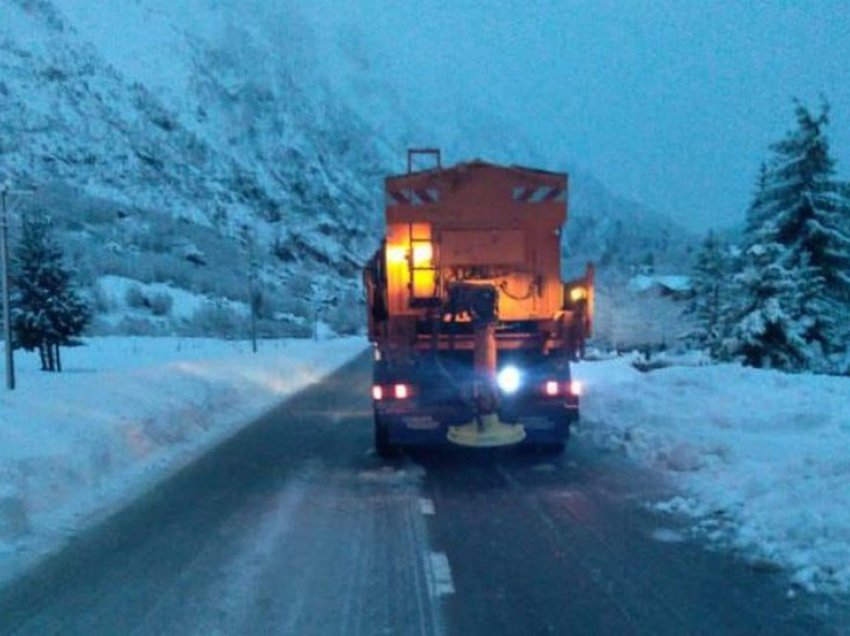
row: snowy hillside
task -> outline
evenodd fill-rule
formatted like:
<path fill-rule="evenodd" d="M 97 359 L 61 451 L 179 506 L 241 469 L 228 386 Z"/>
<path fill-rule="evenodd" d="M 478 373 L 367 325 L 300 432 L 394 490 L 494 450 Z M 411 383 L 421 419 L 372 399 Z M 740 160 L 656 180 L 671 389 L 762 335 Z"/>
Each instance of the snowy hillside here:
<path fill-rule="evenodd" d="M 49 212 L 66 238 L 65 244 L 89 286 L 105 275 L 125 276 L 146 284 L 170 284 L 195 294 L 247 303 L 245 231 L 255 238 L 268 321 L 281 314 L 291 316 L 285 334 L 308 329 L 318 302 L 350 317 L 357 295 L 358 268 L 377 243 L 380 230 L 383 174 L 401 172 L 404 150 L 412 144 L 442 145 L 449 161 L 480 158 L 568 170 L 582 158 L 554 156 L 528 142 L 495 105 L 488 111 L 406 93 L 386 77 L 367 40 L 340 27 L 330 32 L 287 5 L 257 0 L 250 4 L 196 0 L 177 5 L 163 0 L 123 1 L 104 6 L 72 0 L 5 0 L 0 32 L 0 176 L 39 187 L 37 197 L 12 202 L 25 213 Z M 617 198 L 591 176 L 573 174 L 571 222 L 567 234 L 567 272 L 578 270 L 589 259 L 618 270 L 651 259 L 662 269 L 680 268 L 691 240 L 685 232 L 637 204 Z M 156 331 L 158 323 L 144 318 L 124 325 L 130 332 Z"/>
<path fill-rule="evenodd" d="M 375 208 L 376 161 L 346 114 L 317 99 L 306 100 L 287 66 L 271 69 L 262 77 L 249 49 L 250 34 L 221 33 L 211 24 L 210 40 L 172 28 L 172 41 L 158 43 L 177 62 L 174 45 L 185 45 L 188 84 L 181 87 L 180 104 L 163 101 L 169 93 L 120 67 L 118 53 L 97 44 L 134 41 L 143 48 L 152 44 L 128 23 L 110 24 L 115 14 L 106 12 L 107 23 L 93 24 L 67 10 L 84 8 L 81 3 L 9 2 L 0 29 L 0 116 L 5 124 L 0 144 L 0 171 L 15 182 L 40 186 L 35 201 L 12 202 L 29 213 L 46 210 L 69 235 L 70 250 L 89 279 L 105 274 L 131 275 L 144 282 L 171 281 L 192 291 L 244 301 L 244 283 L 231 280 L 244 276 L 245 260 L 235 239 L 245 224 L 256 237 L 270 293 L 298 275 L 338 288 L 350 285 L 359 264 L 375 243 L 376 225 L 367 212 Z M 307 306 L 314 300 L 309 282 L 300 285 Z M 184 272 L 188 253 L 202 254 L 189 271 Z M 105 40 L 89 39 L 85 30 L 106 34 Z M 145 36 L 157 22 L 136 14 L 146 25 Z M 181 66 L 147 59 L 159 69 Z M 127 20 L 132 19 L 135 3 L 128 3 Z"/>

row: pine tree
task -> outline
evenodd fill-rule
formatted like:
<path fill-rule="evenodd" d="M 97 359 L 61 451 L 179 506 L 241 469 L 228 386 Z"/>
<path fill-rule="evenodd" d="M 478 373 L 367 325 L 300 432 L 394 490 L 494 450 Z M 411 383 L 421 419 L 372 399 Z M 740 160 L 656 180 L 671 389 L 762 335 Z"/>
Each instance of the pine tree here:
<path fill-rule="evenodd" d="M 727 331 L 728 306 L 729 302 L 732 269 L 731 260 L 727 250 L 713 232 L 709 232 L 702 244 L 692 272 L 692 284 L 694 295 L 686 311 L 695 317 L 696 329 L 691 337 L 699 347 L 707 347 L 714 357 L 717 354 L 723 338 Z"/>
<path fill-rule="evenodd" d="M 835 180 L 835 160 L 831 157 L 825 129 L 829 122 L 829 107 L 824 104 L 817 118 L 798 102 L 795 109 L 797 129 L 787 134 L 785 138 L 771 146 L 774 156 L 762 175 L 762 186 L 752 207 L 749 222 L 756 228 L 768 220 L 774 224 L 776 242 L 790 250 L 788 266 L 812 267 L 823 281 L 822 298 L 815 308 L 821 313 L 815 316 L 808 338 L 819 342 L 827 353 L 844 349 L 846 345 L 839 318 L 850 310 L 850 203 L 846 188 Z"/>
<path fill-rule="evenodd" d="M 60 347 L 79 344 L 78 339 L 91 317 L 90 308 L 73 287 L 72 275 L 65 265 L 62 252 L 50 234 L 50 222 L 43 216 L 32 215 L 24 219 L 21 239 L 15 255 L 13 271 L 12 324 L 16 346 L 29 351 L 38 350 L 41 358 L 42 369 L 48 371 L 61 371 Z"/>
<path fill-rule="evenodd" d="M 818 345 L 812 343 L 811 334 L 819 308 L 818 304 L 823 295 L 824 282 L 815 268 L 810 265 L 805 256 L 802 264 L 795 262 L 794 253 L 777 241 L 778 231 L 775 225 L 768 221 L 748 235 L 748 245 L 743 258 L 743 268 L 734 278 L 734 296 L 736 300 L 729 332 L 720 349 L 721 355 L 727 357 L 741 357 L 748 366 L 778 368 L 786 370 L 820 369 L 822 353 Z"/>
<path fill-rule="evenodd" d="M 756 182 L 756 190 L 752 203 L 747 211 L 745 229 L 745 236 L 751 237 L 760 230 L 763 224 L 768 221 L 772 221 L 771 211 L 767 204 L 769 171 L 766 164 L 762 163 L 759 168 L 759 172 Z"/>
<path fill-rule="evenodd" d="M 773 158 L 761 168 L 754 198 L 747 214 L 743 267 L 734 278 L 735 285 L 729 332 L 720 353 L 731 357 L 742 356 L 748 365 L 829 371 L 831 363 L 847 348 L 848 330 L 846 317 L 850 309 L 850 189 L 835 180 L 835 162 L 830 155 L 825 129 L 829 122 L 829 109 L 825 104 L 817 118 L 797 102 L 795 110 L 797 128 L 771 147 Z"/>

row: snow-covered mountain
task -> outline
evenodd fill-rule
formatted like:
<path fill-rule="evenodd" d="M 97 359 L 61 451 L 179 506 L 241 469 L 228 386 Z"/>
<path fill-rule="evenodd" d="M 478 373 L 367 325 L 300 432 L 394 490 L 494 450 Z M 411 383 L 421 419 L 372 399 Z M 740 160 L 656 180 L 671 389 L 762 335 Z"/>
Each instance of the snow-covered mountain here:
<path fill-rule="evenodd" d="M 110 274 L 133 278 L 145 283 L 166 282 L 198 293 L 244 301 L 247 254 L 244 236 L 255 236 L 269 315 L 305 322 L 318 301 L 339 306 L 338 316 L 352 316 L 359 266 L 376 245 L 380 234 L 383 174 L 399 172 L 407 145 L 441 145 L 450 161 L 476 157 L 567 170 L 581 158 L 547 156 L 545 148 L 536 148 L 494 108 L 490 110 L 408 94 L 383 74 L 365 36 L 342 29 L 328 33 L 286 3 L 203 0 L 117 0 L 106 5 L 75 0 L 0 0 L 0 176 L 16 183 L 38 185 L 38 194 L 21 209 L 41 208 L 51 213 L 87 283 Z M 567 234 L 567 256 L 571 269 L 590 258 L 616 270 L 652 258 L 661 269 L 667 261 L 679 263 L 691 240 L 684 231 L 637 204 L 617 198 L 592 177 L 573 169 L 571 219 Z"/>
<path fill-rule="evenodd" d="M 465 93 L 452 94 L 448 88 L 431 86 L 415 69 L 394 69 L 399 75 L 405 75 L 406 83 L 391 76 L 378 48 L 369 44 L 369 35 L 345 23 L 335 28 L 325 13 L 326 6 L 319 4 L 319 9 L 302 17 L 315 34 L 316 62 L 326 77 L 332 78 L 335 94 L 385 139 L 394 150 L 398 166 L 404 147 L 440 146 L 450 162 L 478 157 L 498 162 L 541 167 L 570 173 L 570 219 L 565 236 L 565 274 L 582 269 L 586 260 L 593 260 L 605 270 L 629 270 L 652 259 L 659 270 L 679 271 L 689 263 L 689 256 L 695 237 L 669 219 L 639 203 L 616 195 L 598 179 L 581 168 L 581 156 L 561 156 L 562 143 L 542 146 L 527 134 L 526 127 L 500 111 L 498 97 L 485 97 L 473 102 L 471 97 L 485 92 L 491 78 L 469 78 L 473 88 Z M 530 95 L 528 118 L 534 118 L 534 98 Z"/>

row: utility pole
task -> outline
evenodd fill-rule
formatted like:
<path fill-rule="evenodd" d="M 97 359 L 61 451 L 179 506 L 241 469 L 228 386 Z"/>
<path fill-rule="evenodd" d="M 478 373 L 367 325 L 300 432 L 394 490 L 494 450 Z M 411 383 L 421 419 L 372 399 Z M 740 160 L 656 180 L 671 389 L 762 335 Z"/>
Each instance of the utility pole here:
<path fill-rule="evenodd" d="M 250 327 L 252 347 L 252 352 L 256 354 L 258 350 L 257 339 L 257 324 L 256 271 L 256 265 L 254 253 L 253 239 L 249 243 L 250 272 L 249 277 L 250 311 Z"/>
<path fill-rule="evenodd" d="M 0 187 L 0 278 L 2 278 L 2 309 L 3 331 L 5 350 L 5 373 L 7 390 L 14 390 L 16 385 L 13 352 L 11 320 L 11 312 L 9 260 L 9 243 L 8 239 L 9 227 L 9 222 L 7 206 L 7 198 L 9 194 L 32 194 L 33 190 L 12 191 L 10 183 L 7 179 Z"/>
<path fill-rule="evenodd" d="M 5 354 L 5 369 L 6 385 L 8 390 L 15 390 L 14 362 L 13 357 L 10 301 L 10 282 L 8 258 L 8 231 L 7 198 L 9 190 L 8 183 L 4 183 L 0 192 L 0 199 L 2 199 L 2 215 L 0 221 L 2 236 L 0 236 L 0 275 L 3 284 L 2 297 L 2 313 Z"/>
<path fill-rule="evenodd" d="M 249 296 L 250 335 L 253 353 L 257 353 L 258 349 L 257 342 L 256 287 L 256 275 L 257 263 L 255 257 L 255 235 L 246 224 L 242 226 L 243 232 L 243 238 L 246 244 L 248 254 L 249 264 L 248 280 Z"/>

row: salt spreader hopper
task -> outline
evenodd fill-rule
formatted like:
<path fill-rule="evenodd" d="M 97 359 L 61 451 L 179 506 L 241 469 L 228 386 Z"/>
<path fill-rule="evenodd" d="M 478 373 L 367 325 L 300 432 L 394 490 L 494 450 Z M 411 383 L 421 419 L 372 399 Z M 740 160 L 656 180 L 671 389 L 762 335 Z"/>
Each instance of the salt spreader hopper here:
<path fill-rule="evenodd" d="M 589 265 L 583 277 L 565 283 L 561 279 L 561 233 L 567 218 L 567 174 L 521 167 L 496 165 L 478 160 L 443 168 L 438 149 L 409 150 L 407 174 L 386 178 L 386 238 L 364 269 L 370 340 L 374 343 L 373 396 L 376 448 L 380 455 L 392 455 L 402 446 L 448 443 L 474 447 L 490 447 L 522 443 L 560 451 L 568 437 L 570 426 L 578 417 L 580 386 L 571 379 L 570 362 L 582 357 L 593 317 L 593 267 Z M 433 166 L 413 171 L 413 161 L 428 156 Z"/>

